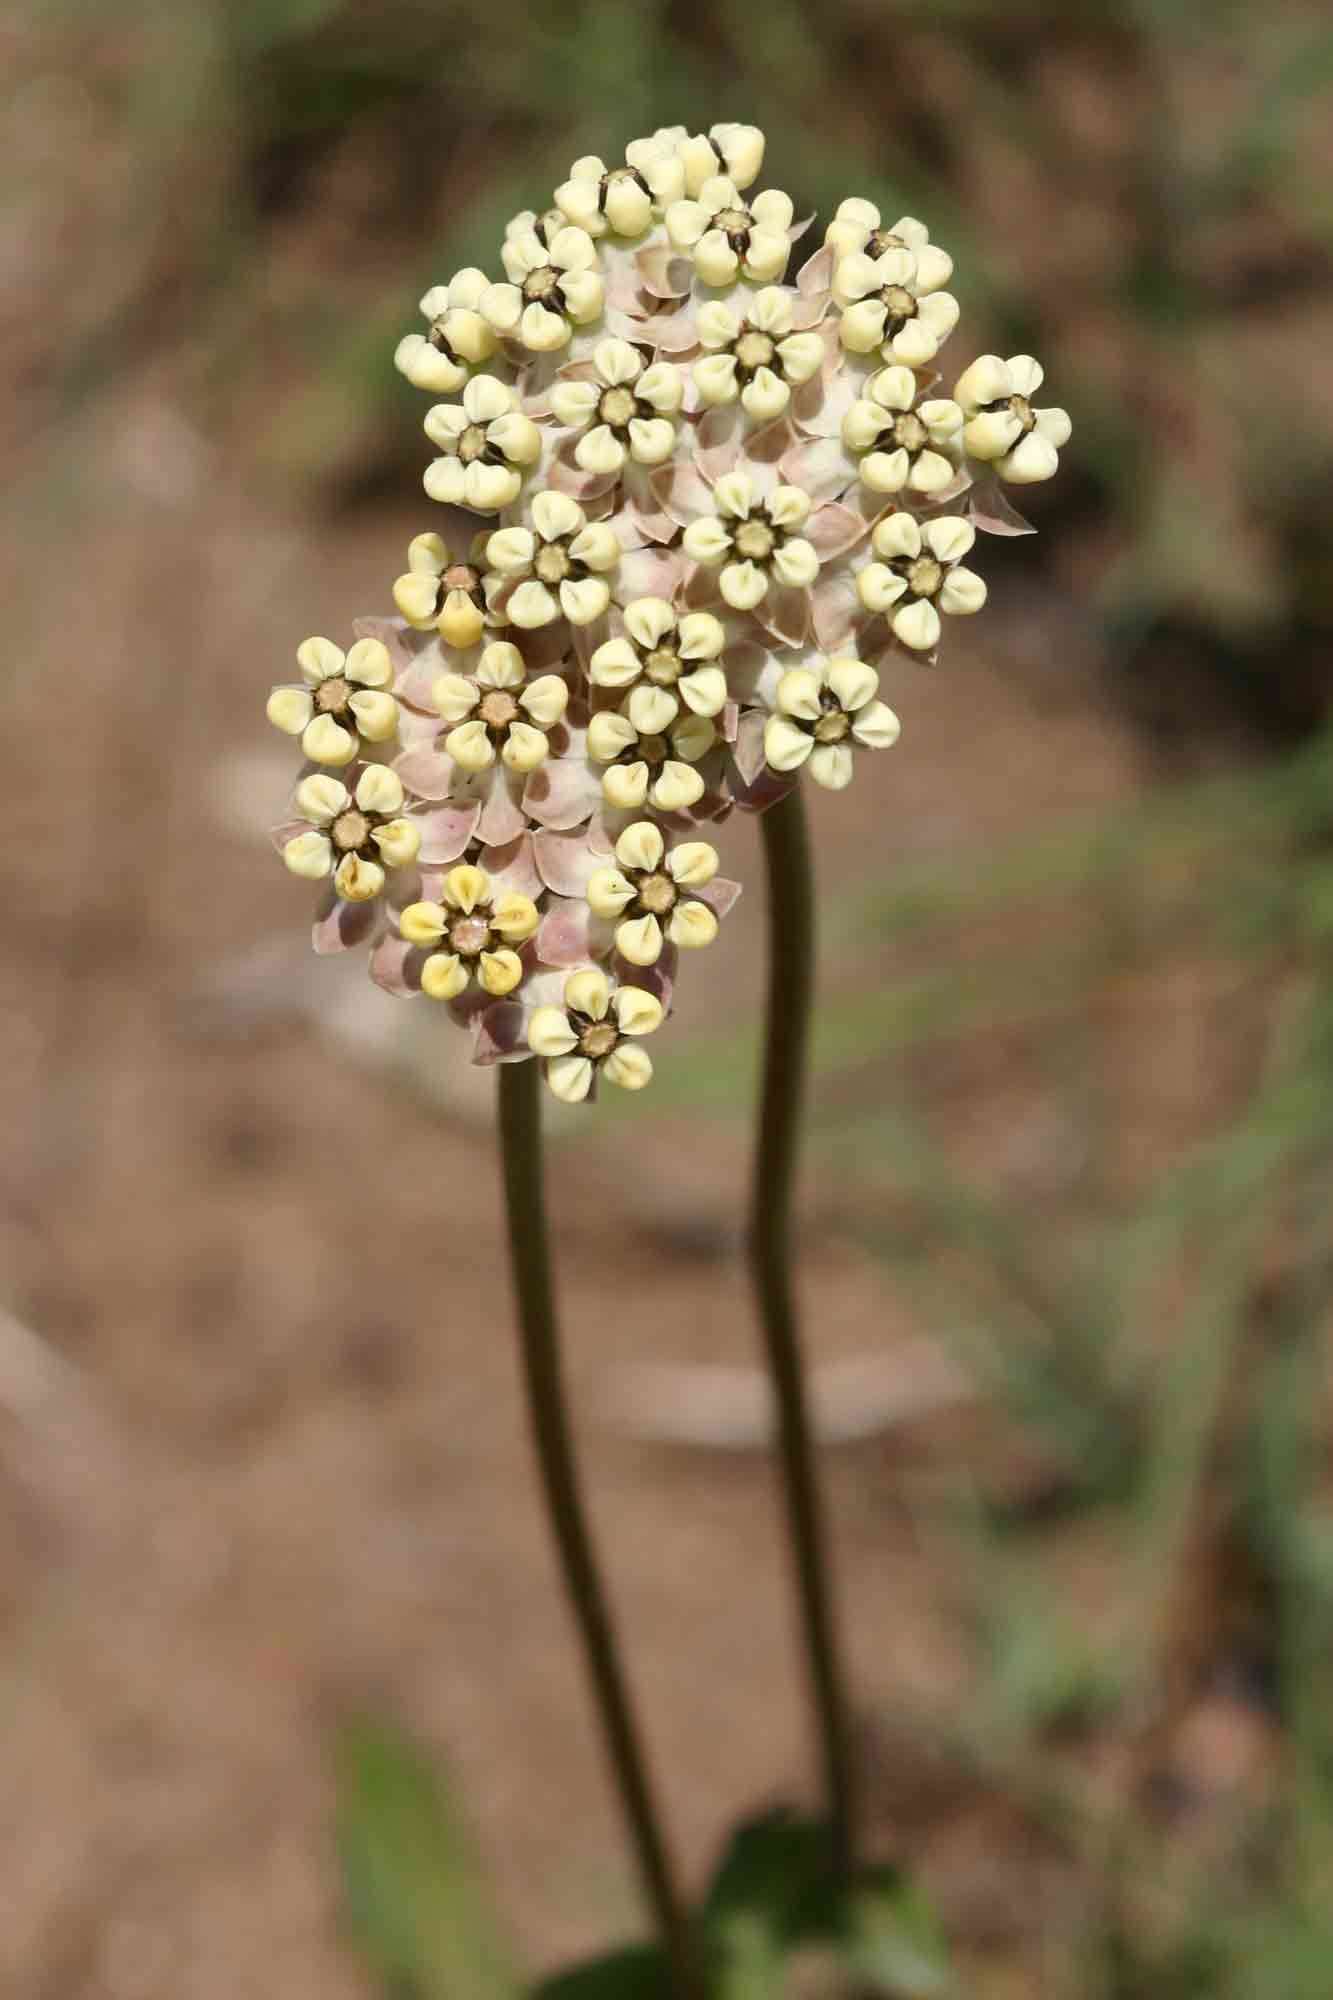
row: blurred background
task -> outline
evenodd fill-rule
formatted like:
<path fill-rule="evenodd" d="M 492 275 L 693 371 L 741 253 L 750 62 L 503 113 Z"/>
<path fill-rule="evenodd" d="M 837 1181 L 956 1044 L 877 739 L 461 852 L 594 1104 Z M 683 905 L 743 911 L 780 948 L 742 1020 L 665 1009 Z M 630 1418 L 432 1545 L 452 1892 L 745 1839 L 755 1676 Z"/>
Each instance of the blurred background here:
<path fill-rule="evenodd" d="M 494 1921 L 515 1963 L 540 1970 L 638 1929 L 634 1890 L 531 1476 L 501 1254 L 488 1088 L 438 1021 L 307 953 L 306 896 L 265 849 L 292 767 L 262 713 L 300 638 L 384 608 L 409 535 L 428 525 L 420 400 L 390 366 L 425 285 L 494 252 L 506 216 L 544 199 L 572 160 L 671 121 L 754 120 L 770 134 L 764 178 L 825 218 L 846 192 L 921 215 L 955 257 L 964 317 L 945 362 L 1030 348 L 1076 425 L 1058 480 L 1028 493 L 1041 537 L 985 546 L 991 603 L 932 672 L 904 667 L 887 692 L 905 728 L 881 781 L 816 801 L 822 931 L 820 1021 L 799 1251 L 874 1852 L 911 1870 L 937 1943 L 904 1959 L 900 1991 L 1008 2000 L 1324 2000 L 1333 1985 L 1333 1494 L 1329 1207 L 1333 1153 L 1333 505 L 1333 25 L 1317 0 L 1084 0 L 764 0 L 498 0 L 467 10 L 415 0 L 13 0 L 2 25 L 5 165 L 0 209 L 5 767 L 0 1160 L 1 1989 L 16 2000 L 473 2000 L 447 1939 Z M 685 992 L 649 1098 L 556 1123 L 553 1184 L 574 1390 L 597 1523 L 674 1832 L 697 1884 L 738 1812 L 814 1794 L 753 1324 L 735 1255 L 755 1057 L 761 930 L 753 827 L 732 822 L 721 845 L 751 894 Z M 363 1878 L 386 1841 L 397 1855 L 388 1917 Z"/>

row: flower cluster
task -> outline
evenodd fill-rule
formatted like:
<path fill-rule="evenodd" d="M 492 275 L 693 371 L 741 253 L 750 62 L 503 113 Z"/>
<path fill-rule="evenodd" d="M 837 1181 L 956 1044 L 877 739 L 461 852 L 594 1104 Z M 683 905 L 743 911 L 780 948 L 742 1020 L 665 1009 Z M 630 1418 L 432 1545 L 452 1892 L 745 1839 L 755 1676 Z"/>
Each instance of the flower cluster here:
<path fill-rule="evenodd" d="M 433 400 L 423 426 L 436 455 L 423 476 L 433 524 L 414 539 L 392 593 L 398 616 L 360 620 L 350 645 L 312 637 L 297 650 L 299 678 L 272 690 L 269 720 L 299 741 L 305 761 L 277 844 L 290 870 L 324 885 L 313 938 L 321 952 L 369 942 L 371 976 L 392 993 L 427 995 L 471 1033 L 474 1061 L 539 1060 L 556 1096 L 582 1102 L 604 1080 L 634 1090 L 652 1078 L 646 1040 L 669 1014 L 680 954 L 709 948 L 740 888 L 722 877 L 711 833 L 733 808 L 765 810 L 801 780 L 839 791 L 899 737 L 880 687 L 908 661 L 933 660 L 947 619 L 980 611 L 987 587 L 970 562 L 978 531 L 1025 532 L 1001 489 L 1053 475 L 1071 424 L 1063 409 L 1039 405 L 1043 370 L 1031 356 L 982 355 L 949 384 L 939 357 L 959 318 L 951 259 L 915 217 L 887 221 L 869 200 L 848 198 L 789 281 L 794 246 L 806 230 L 788 193 L 762 183 L 766 142 L 755 127 L 726 122 L 701 135 L 670 127 L 628 144 L 621 163 L 579 158 L 544 209 L 513 217 L 497 250 L 500 276 L 466 268 L 421 299 L 425 327 L 400 341 L 395 365 Z"/>

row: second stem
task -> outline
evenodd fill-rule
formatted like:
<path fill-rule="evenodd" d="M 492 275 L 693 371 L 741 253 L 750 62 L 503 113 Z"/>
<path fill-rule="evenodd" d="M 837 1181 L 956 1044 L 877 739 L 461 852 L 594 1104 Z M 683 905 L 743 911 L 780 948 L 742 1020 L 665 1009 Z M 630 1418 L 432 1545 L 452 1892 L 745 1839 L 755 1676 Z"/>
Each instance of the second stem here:
<path fill-rule="evenodd" d="M 814 1453 L 792 1278 L 792 1195 L 804 1101 L 814 977 L 814 901 L 811 856 L 800 786 L 760 816 L 766 867 L 769 928 L 769 975 L 762 1093 L 749 1232 L 750 1259 L 778 1415 L 778 1439 L 786 1509 L 814 1706 L 819 1728 L 834 1870 L 845 1882 L 853 1870 L 855 1845 L 854 1775 L 849 1720 L 835 1633 L 824 1523 L 814 1468 Z"/>

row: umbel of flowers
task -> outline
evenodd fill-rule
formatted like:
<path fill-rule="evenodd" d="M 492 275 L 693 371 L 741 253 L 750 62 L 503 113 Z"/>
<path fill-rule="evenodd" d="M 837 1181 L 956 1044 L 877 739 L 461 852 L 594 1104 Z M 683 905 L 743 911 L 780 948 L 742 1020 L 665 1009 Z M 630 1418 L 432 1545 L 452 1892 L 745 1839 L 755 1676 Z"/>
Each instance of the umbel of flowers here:
<path fill-rule="evenodd" d="M 306 639 L 267 713 L 305 757 L 277 843 L 290 870 L 321 884 L 313 941 L 320 952 L 368 944 L 371 976 L 393 994 L 425 996 L 468 1033 L 475 1062 L 539 1061 L 556 1096 L 582 1102 L 604 1081 L 637 1090 L 653 1076 L 647 1039 L 669 1015 L 683 957 L 697 978 L 740 887 L 719 874 L 714 834 L 732 810 L 764 811 L 804 779 L 830 789 L 881 783 L 900 723 L 883 696 L 936 651 L 949 620 L 983 609 L 987 585 L 973 564 L 977 532 L 1025 532 L 1002 489 L 1051 477 L 1071 424 L 1042 400 L 1043 369 L 1030 355 L 945 359 L 960 316 L 951 258 L 922 221 L 849 197 L 811 248 L 790 194 L 765 182 L 763 134 L 732 122 L 698 135 L 677 127 L 631 141 L 621 160 L 577 159 L 545 207 L 513 217 L 490 272 L 467 268 L 431 288 L 395 357 L 399 370 L 429 397 L 422 525 L 392 592 L 398 616 L 361 619 L 350 636 Z"/>

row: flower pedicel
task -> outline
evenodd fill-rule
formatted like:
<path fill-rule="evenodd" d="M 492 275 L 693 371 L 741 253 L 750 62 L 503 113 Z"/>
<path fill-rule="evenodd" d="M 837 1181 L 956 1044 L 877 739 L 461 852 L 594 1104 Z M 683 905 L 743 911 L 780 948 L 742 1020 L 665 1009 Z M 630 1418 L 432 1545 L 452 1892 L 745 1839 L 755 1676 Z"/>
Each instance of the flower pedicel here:
<path fill-rule="evenodd" d="M 364 619 L 349 639 L 309 638 L 298 650 L 299 677 L 272 690 L 267 715 L 305 755 L 279 845 L 290 870 L 323 885 L 314 941 L 321 952 L 369 942 L 372 975 L 391 991 L 445 999 L 481 1063 L 536 1061 L 558 1097 L 580 1103 L 604 1080 L 637 1090 L 653 1075 L 642 1038 L 668 1017 L 681 956 L 704 979 L 721 909 L 714 834 L 731 809 L 765 811 L 807 776 L 822 788 L 872 783 L 900 724 L 885 696 L 937 646 L 949 617 L 982 609 L 986 584 L 968 564 L 979 529 L 1023 527 L 997 489 L 1051 477 L 1071 427 L 1063 409 L 1036 404 L 1044 373 L 1032 356 L 985 355 L 952 372 L 941 356 L 959 317 L 952 260 L 914 216 L 893 219 L 856 195 L 843 201 L 811 255 L 790 197 L 761 183 L 766 142 L 754 126 L 722 122 L 701 135 L 666 127 L 607 157 L 577 159 L 544 208 L 513 218 L 490 270 L 463 269 L 420 301 L 425 329 L 404 335 L 393 360 L 433 400 L 424 424 L 436 454 L 424 477 L 433 508 L 392 591 L 398 617 Z"/>

